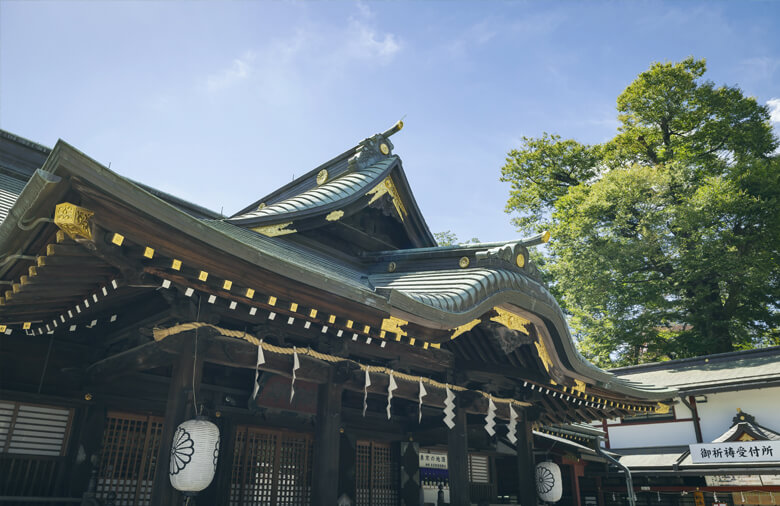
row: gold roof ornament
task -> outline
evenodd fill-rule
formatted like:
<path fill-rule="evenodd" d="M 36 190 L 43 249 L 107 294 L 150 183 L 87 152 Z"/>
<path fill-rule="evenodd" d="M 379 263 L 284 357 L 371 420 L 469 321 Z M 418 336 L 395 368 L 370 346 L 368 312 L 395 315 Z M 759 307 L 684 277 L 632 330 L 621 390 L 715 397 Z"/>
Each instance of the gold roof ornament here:
<path fill-rule="evenodd" d="M 450 337 L 451 340 L 456 338 L 462 334 L 469 331 L 482 321 L 479 319 L 475 319 L 465 324 L 454 328 Z"/>
<path fill-rule="evenodd" d="M 659 402 L 656 406 L 654 410 L 655 414 L 668 414 L 670 411 L 670 406 L 666 404 Z"/>
<path fill-rule="evenodd" d="M 316 181 L 318 185 L 321 185 L 327 182 L 329 175 L 328 171 L 325 169 L 321 169 L 318 173 L 316 177 Z"/>
<path fill-rule="evenodd" d="M 376 201 L 384 195 L 389 194 L 398 214 L 403 222 L 408 213 L 394 184 L 391 177 L 387 176 L 382 182 L 366 193 L 366 195 L 372 195 L 369 205 Z"/>
<path fill-rule="evenodd" d="M 585 391 L 586 386 L 585 382 L 575 379 L 574 380 L 575 385 L 572 387 L 572 391 L 575 392 L 584 393 Z"/>
<path fill-rule="evenodd" d="M 382 331 L 394 333 L 396 336 L 396 340 L 400 340 L 400 338 L 407 335 L 407 332 L 402 327 L 408 324 L 408 322 L 404 320 L 391 316 L 388 318 L 383 319 L 381 327 Z"/>
<path fill-rule="evenodd" d="M 496 311 L 497 315 L 489 319 L 492 321 L 500 324 L 512 330 L 521 332 L 527 335 L 528 331 L 526 327 L 530 322 L 524 318 L 498 307 L 494 307 L 493 310 Z"/>
<path fill-rule="evenodd" d="M 336 210 L 331 212 L 326 216 L 326 220 L 329 221 L 336 221 L 342 218 L 345 214 L 343 210 Z"/>
<path fill-rule="evenodd" d="M 74 240 L 81 239 L 92 240 L 92 236 L 90 224 L 90 219 L 94 216 L 94 212 L 70 203 L 65 202 L 59 204 L 55 207 L 54 222 L 58 227 Z"/>
<path fill-rule="evenodd" d="M 294 233 L 298 230 L 287 228 L 294 223 L 291 221 L 283 223 L 260 227 L 251 228 L 252 230 L 257 232 L 268 237 L 274 237 Z"/>

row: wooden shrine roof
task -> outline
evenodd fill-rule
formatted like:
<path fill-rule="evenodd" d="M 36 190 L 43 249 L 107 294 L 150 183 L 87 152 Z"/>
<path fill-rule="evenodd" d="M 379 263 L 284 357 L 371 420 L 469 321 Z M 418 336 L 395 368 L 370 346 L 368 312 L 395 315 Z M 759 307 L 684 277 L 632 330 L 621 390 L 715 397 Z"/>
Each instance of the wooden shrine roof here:
<path fill-rule="evenodd" d="M 313 216 L 321 217 L 357 202 L 365 209 L 375 188 L 392 176 L 408 212 L 412 202 L 398 157 L 382 150 L 356 162 L 353 157 L 369 152 L 356 149 L 343 156 L 348 167 L 340 174 L 306 190 L 303 181 L 273 195 L 274 202 L 261 209 L 223 220 L 193 205 L 144 187 L 116 174 L 60 140 L 0 226 L 0 247 L 6 254 L 21 251 L 26 255 L 0 266 L 0 276 L 13 287 L 0 302 L 0 322 L 19 323 L 36 315 L 35 332 L 48 333 L 56 320 L 99 294 L 108 285 L 124 297 L 145 297 L 164 287 L 189 297 L 195 292 L 208 300 L 223 321 L 237 325 L 274 320 L 270 325 L 301 333 L 329 332 L 344 340 L 387 344 L 398 361 L 405 356 L 398 343 L 423 349 L 439 367 L 454 355 L 457 363 L 468 363 L 477 372 L 461 381 L 491 383 L 510 396 L 515 388 L 529 388 L 534 394 L 544 394 L 538 405 L 547 412 L 570 413 L 550 422 L 650 410 L 677 394 L 675 390 L 620 379 L 591 365 L 577 352 L 560 307 L 539 279 L 526 249 L 543 238 L 451 248 L 422 247 L 352 255 L 253 231 L 254 225 Z M 69 208 L 86 213 L 83 225 L 90 230 L 87 238 L 65 236 L 53 222 L 24 230 L 17 224 L 53 215 L 55 206 L 66 201 L 76 205 Z M 421 217 L 409 232 L 425 245 L 428 232 Z M 503 367 L 507 380 L 487 375 L 490 364 Z M 419 360 L 414 367 L 425 370 L 425 360 Z M 380 134 L 372 142 L 390 142 Z M 122 306 L 116 294 L 113 307 Z M 59 278 L 71 280 L 58 286 Z"/>

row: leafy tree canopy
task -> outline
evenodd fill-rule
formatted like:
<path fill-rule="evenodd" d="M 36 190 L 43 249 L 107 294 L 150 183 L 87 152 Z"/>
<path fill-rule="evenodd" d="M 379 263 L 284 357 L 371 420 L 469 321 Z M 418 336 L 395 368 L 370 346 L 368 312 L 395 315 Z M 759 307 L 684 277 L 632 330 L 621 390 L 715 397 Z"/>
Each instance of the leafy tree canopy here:
<path fill-rule="evenodd" d="M 735 87 L 717 86 L 703 79 L 706 61 L 689 58 L 678 63 L 656 63 L 629 85 L 616 101 L 620 125 L 616 137 L 602 144 L 589 145 L 545 133 L 539 138 L 524 138 L 521 146 L 508 154 L 501 180 L 512 184 L 506 211 L 515 214 L 514 222 L 523 233 L 551 231 L 548 255 L 542 267 L 569 318 L 583 354 L 600 365 L 620 365 L 722 352 L 779 343 L 780 160 L 777 154 L 778 140 L 772 132 L 767 108 Z"/>
<path fill-rule="evenodd" d="M 472 244 L 476 244 L 481 243 L 479 239 L 475 237 L 468 240 L 464 242 L 459 242 L 457 234 L 449 230 L 440 232 L 436 232 L 433 234 L 438 246 L 442 247 L 449 246 Z"/>

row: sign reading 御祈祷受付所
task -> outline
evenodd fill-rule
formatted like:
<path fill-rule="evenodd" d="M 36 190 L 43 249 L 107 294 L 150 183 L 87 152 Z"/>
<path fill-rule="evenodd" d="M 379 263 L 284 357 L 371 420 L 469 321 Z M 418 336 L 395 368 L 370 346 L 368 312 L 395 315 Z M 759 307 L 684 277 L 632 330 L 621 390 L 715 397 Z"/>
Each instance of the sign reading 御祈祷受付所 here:
<path fill-rule="evenodd" d="M 695 444 L 690 444 L 690 451 L 693 463 L 697 464 L 718 463 L 763 462 L 780 461 L 780 441 L 740 441 L 734 442 Z"/>

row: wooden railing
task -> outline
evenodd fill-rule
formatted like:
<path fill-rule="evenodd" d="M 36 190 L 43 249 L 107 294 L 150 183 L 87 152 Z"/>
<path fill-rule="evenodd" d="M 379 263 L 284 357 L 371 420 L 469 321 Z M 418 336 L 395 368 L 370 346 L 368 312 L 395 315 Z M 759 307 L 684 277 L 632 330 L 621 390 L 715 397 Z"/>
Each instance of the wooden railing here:
<path fill-rule="evenodd" d="M 476 504 L 484 500 L 491 502 L 496 498 L 497 492 L 496 486 L 491 483 L 478 483 L 470 482 L 470 498 L 471 502 Z"/>
<path fill-rule="evenodd" d="M 0 454 L 0 496 L 34 496 L 45 497 L 54 495 L 56 477 L 63 457 L 32 456 L 17 454 Z"/>

